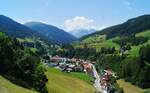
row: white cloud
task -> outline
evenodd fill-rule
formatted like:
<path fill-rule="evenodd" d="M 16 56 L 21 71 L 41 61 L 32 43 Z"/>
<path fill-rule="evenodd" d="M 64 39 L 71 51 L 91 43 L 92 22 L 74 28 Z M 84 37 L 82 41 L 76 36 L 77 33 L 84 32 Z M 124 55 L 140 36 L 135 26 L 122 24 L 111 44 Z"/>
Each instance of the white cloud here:
<path fill-rule="evenodd" d="M 65 20 L 64 25 L 65 29 L 68 31 L 70 31 L 78 29 L 89 29 L 94 27 L 94 20 L 93 19 L 89 19 L 83 16 L 75 16 L 74 18 Z"/>

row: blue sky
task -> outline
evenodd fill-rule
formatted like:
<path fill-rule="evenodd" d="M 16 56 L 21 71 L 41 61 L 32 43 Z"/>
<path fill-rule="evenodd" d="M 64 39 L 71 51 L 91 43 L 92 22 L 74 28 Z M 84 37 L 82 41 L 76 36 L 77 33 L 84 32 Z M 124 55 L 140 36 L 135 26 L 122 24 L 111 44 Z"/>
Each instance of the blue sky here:
<path fill-rule="evenodd" d="M 150 14 L 150 1 L 148 0 L 1 0 L 0 3 L 0 14 L 5 15 L 21 23 L 24 23 L 30 21 L 39 21 L 54 25 L 61 28 L 69 31 L 70 30 L 74 30 L 80 28 L 90 28 L 101 29 L 105 27 L 121 23 L 127 20 L 127 19 L 146 14 Z"/>

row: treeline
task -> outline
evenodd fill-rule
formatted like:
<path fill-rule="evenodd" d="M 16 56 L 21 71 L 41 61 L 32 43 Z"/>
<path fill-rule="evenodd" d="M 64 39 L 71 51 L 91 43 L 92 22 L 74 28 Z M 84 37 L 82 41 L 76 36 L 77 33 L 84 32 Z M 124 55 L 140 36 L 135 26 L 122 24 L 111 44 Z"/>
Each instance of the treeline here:
<path fill-rule="evenodd" d="M 131 58 L 133 59 L 128 59 L 123 62 L 125 63 L 122 67 L 122 77 L 123 77 L 128 81 L 129 81 L 138 86 L 144 88 L 149 88 L 150 86 L 150 73 L 149 75 L 150 69 L 150 46 L 148 45 L 141 47 L 139 53 L 140 57 L 135 59 Z"/>
<path fill-rule="evenodd" d="M 96 54 L 96 49 L 92 48 L 89 48 L 85 43 L 84 48 L 74 48 L 73 45 L 67 45 L 69 44 L 65 45 L 62 45 L 61 49 L 62 47 L 62 49 L 57 51 L 57 52 L 53 54 L 55 55 L 60 55 L 58 56 L 73 58 L 73 57 L 82 59 L 86 59 L 95 60 Z"/>
<path fill-rule="evenodd" d="M 40 92 L 41 93 L 46 93 L 48 92 L 46 87 L 46 83 L 48 80 L 45 74 L 44 75 L 45 70 L 41 63 L 40 58 L 38 54 L 34 53 L 29 49 L 24 47 L 19 43 L 17 39 L 12 39 L 5 35 L 6 34 L 0 33 L 0 74 L 4 76 L 13 82 L 24 87 L 29 88 L 33 88 Z"/>
<path fill-rule="evenodd" d="M 141 47 L 139 53 L 140 56 L 136 58 L 132 57 L 127 57 L 127 55 L 123 54 L 124 55 L 115 54 L 109 55 L 105 53 L 100 54 L 97 60 L 96 66 L 99 70 L 100 72 L 102 68 L 105 69 L 111 68 L 113 71 L 117 72 L 117 74 L 120 78 L 124 78 L 127 81 L 131 82 L 133 84 L 138 86 L 142 88 L 149 88 L 150 86 L 150 73 L 149 75 L 150 69 L 150 55 L 149 50 L 150 52 L 150 46 L 148 45 Z"/>
<path fill-rule="evenodd" d="M 84 59 L 88 59 L 92 61 L 96 61 L 99 56 L 101 53 L 112 54 L 116 51 L 115 47 L 102 47 L 100 52 L 97 52 L 95 48 L 91 48 L 87 46 L 89 45 L 85 44 L 84 45 L 83 47 L 78 47 L 76 48 L 72 46 L 74 45 L 68 44 L 65 45 L 62 45 L 61 49 L 57 51 L 54 53 L 52 54 L 55 55 L 60 55 L 58 56 L 73 58 L 73 57 L 76 58 Z"/>
<path fill-rule="evenodd" d="M 136 46 L 144 43 L 148 41 L 150 39 L 147 37 L 137 37 L 134 35 L 130 35 L 132 36 L 124 36 L 119 38 L 121 39 L 114 40 L 112 41 L 120 45 L 121 47 L 127 45 L 131 45 L 129 46 L 133 45 L 131 46 Z"/>

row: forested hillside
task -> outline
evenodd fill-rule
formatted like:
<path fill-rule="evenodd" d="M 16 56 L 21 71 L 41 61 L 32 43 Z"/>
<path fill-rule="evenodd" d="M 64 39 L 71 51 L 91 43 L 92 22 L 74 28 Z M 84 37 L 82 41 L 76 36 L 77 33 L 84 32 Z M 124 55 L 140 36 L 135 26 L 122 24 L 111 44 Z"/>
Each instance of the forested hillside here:
<path fill-rule="evenodd" d="M 89 37 L 91 37 L 97 35 L 106 35 L 107 38 L 112 38 L 118 36 L 134 35 L 134 34 L 150 29 L 150 15 L 142 15 L 144 16 L 135 17 L 137 18 L 130 19 L 127 21 L 121 24 L 106 28 L 100 31 L 98 31 L 89 35 L 82 37 L 81 40 L 83 40 Z"/>
<path fill-rule="evenodd" d="M 14 37 L 24 38 L 25 37 L 31 37 L 39 35 L 37 33 L 33 33 L 35 32 L 33 31 L 27 27 L 20 24 L 21 23 L 16 22 L 13 20 L 3 15 L 0 15 L 0 31 L 7 33 L 9 36 Z"/>
<path fill-rule="evenodd" d="M 47 89 L 45 85 L 47 81 L 46 75 L 44 74 L 45 70 L 41 64 L 40 56 L 37 54 L 33 52 L 28 48 L 26 48 L 19 43 L 20 42 L 16 40 L 18 39 L 12 39 L 4 34 L 5 33 L 0 33 L 0 60 L 1 58 L 0 67 L 0 74 L 7 78 L 11 81 L 18 85 L 22 86 L 29 89 L 33 88 L 38 91 L 42 93 L 47 93 Z"/>
<path fill-rule="evenodd" d="M 24 25 L 30 28 L 36 32 L 40 33 L 42 35 L 46 37 L 44 38 L 48 38 L 46 39 L 51 40 L 55 42 L 60 44 L 65 43 L 70 43 L 76 40 L 77 40 L 77 38 L 63 30 L 51 25 L 46 24 L 39 22 L 29 22 Z"/>

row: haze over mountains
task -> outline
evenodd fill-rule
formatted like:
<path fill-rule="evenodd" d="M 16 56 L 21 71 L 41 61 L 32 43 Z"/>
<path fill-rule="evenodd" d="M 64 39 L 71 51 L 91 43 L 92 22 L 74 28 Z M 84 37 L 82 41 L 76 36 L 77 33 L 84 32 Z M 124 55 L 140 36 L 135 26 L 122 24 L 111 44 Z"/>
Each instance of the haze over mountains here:
<path fill-rule="evenodd" d="M 81 38 L 83 36 L 88 35 L 97 31 L 94 29 L 78 29 L 76 30 L 75 30 L 68 32 L 78 38 Z"/>

